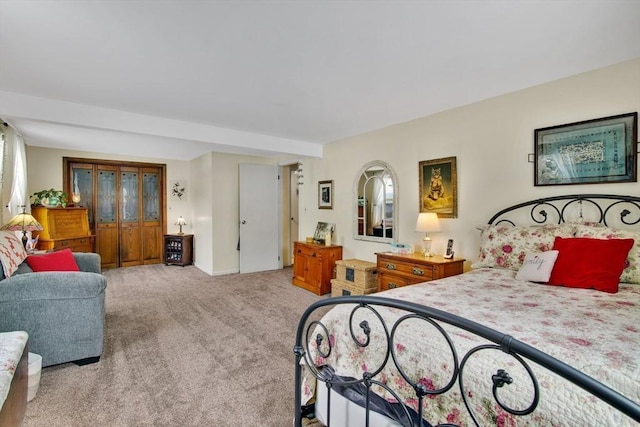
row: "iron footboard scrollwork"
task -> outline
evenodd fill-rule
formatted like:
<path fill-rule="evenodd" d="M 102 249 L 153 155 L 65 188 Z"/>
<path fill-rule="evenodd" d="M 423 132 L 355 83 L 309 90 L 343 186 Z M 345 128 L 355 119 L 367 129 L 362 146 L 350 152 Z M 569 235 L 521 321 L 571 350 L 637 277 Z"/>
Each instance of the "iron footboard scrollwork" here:
<path fill-rule="evenodd" d="M 356 390 L 362 398 L 361 406 L 365 408 L 365 419 L 363 425 L 369 426 L 369 408 L 380 406 L 379 401 L 399 403 L 400 408 L 393 409 L 397 423 L 406 427 L 429 426 L 429 414 L 423 414 L 423 399 L 447 393 L 458 392 L 475 426 L 483 425 L 469 399 L 470 395 L 465 385 L 466 370 L 476 356 L 484 352 L 496 351 L 510 361 L 495 369 L 490 368 L 492 373 L 481 379 L 488 382 L 495 403 L 507 413 L 517 417 L 533 414 L 539 406 L 541 395 L 536 372 L 541 367 L 570 382 L 634 420 L 640 423 L 640 405 L 603 384 L 563 362 L 513 337 L 451 313 L 410 302 L 375 296 L 364 295 L 323 299 L 308 307 L 299 321 L 294 349 L 295 359 L 295 426 L 302 426 L 302 410 L 303 370 L 307 370 L 330 390 L 338 388 Z M 430 329 L 438 334 L 442 342 L 441 349 L 449 348 L 451 364 L 448 368 L 451 376 L 440 385 L 431 384 L 412 377 L 405 369 L 407 362 L 398 355 L 404 345 L 400 337 L 405 322 L 421 322 L 419 331 Z M 360 378 L 337 376 L 329 364 L 336 338 L 322 320 L 310 320 L 318 317 L 332 306 L 350 310 L 349 321 L 350 338 L 344 333 L 342 339 L 351 339 L 353 344 L 366 350 L 372 339 L 387 340 L 381 347 L 387 350 L 364 369 Z M 381 373 L 389 365 L 414 389 L 413 405 L 408 404 L 394 391 L 393 382 L 387 381 Z M 472 346 L 459 355 L 459 349 L 451 337 L 452 331 L 459 331 L 466 335 L 470 334 L 477 338 Z M 511 402 L 508 398 L 513 387 L 522 387 L 529 396 L 529 402 Z M 328 419 L 330 419 L 331 395 L 329 391 L 327 402 Z M 391 323 L 380 312 L 393 313 Z M 437 426 L 456 426 L 455 421 L 439 424 Z M 516 379 L 512 374 L 515 370 L 522 372 Z M 380 399 L 380 392 L 386 395 L 386 399 Z"/>

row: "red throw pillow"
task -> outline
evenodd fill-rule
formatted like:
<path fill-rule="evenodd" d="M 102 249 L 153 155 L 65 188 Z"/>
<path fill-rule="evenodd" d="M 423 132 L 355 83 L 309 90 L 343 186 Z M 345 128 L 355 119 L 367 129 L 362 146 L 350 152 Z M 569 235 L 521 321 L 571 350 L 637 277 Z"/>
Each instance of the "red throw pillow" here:
<path fill-rule="evenodd" d="M 40 255 L 29 255 L 26 260 L 29 266 L 34 272 L 53 271 L 80 271 L 72 252 L 71 249 L 65 249 L 63 250 L 57 251 Z"/>
<path fill-rule="evenodd" d="M 571 238 L 556 237 L 553 249 L 560 251 L 548 283 L 554 285 L 581 288 L 590 288 L 611 293 L 616 293 L 627 256 L 634 243 L 634 239 L 613 239 Z"/>

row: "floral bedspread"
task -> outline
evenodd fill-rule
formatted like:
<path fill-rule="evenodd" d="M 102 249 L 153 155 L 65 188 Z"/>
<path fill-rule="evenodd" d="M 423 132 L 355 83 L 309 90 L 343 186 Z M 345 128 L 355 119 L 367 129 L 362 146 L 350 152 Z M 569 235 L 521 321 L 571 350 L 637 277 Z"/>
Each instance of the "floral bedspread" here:
<path fill-rule="evenodd" d="M 515 280 L 515 271 L 496 269 L 478 269 L 458 276 L 382 292 L 374 295 L 410 301 L 452 313 L 512 336 L 549 354 L 594 378 L 636 402 L 640 401 L 640 285 L 621 284 L 619 292 L 614 294 L 585 289 L 565 288 Z M 574 385 L 539 366 L 531 364 L 540 386 L 540 404 L 533 414 L 515 418 L 499 407 L 491 395 L 491 375 L 504 368 L 515 381 L 498 390 L 500 399 L 517 409 L 528 408 L 533 396 L 531 382 L 527 373 L 515 359 L 498 350 L 475 352 L 464 370 L 463 378 L 465 391 L 482 425 L 515 426 L 551 426 L 636 425 L 634 421 Z M 370 346 L 359 348 L 353 342 L 349 328 L 349 317 L 354 305 L 343 305 L 334 308 L 321 320 L 328 330 L 333 347 L 327 359 L 319 357 L 315 342 L 309 345 L 309 355 L 316 366 L 331 364 L 338 375 L 362 378 L 363 373 L 375 371 L 384 361 L 387 342 L 376 318 L 369 310 L 358 309 L 353 323 L 357 326 L 362 319 L 368 320 L 372 329 Z M 411 380 L 431 390 L 442 388 L 451 378 L 453 358 L 446 342 L 434 327 L 421 320 L 409 320 L 398 327 L 393 345 L 398 361 Z M 425 418 L 432 424 L 449 422 L 464 426 L 473 424 L 460 396 L 458 383 L 446 395 L 428 396 L 424 402 Z M 417 405 L 413 388 L 397 371 L 392 362 L 388 361 L 377 378 L 394 389 L 404 402 L 415 409 Z M 465 331 L 442 325 L 452 338 L 460 359 L 474 346 L 488 342 Z M 303 383 L 303 403 L 315 394 L 315 379 L 307 371 Z M 388 326 L 405 313 L 391 309 L 378 308 Z M 382 389 L 373 387 L 375 392 L 393 402 L 393 397 Z"/>
<path fill-rule="evenodd" d="M 28 334 L 23 331 L 16 331 L 12 332 L 4 332 L 0 333 L 0 407 L 1 409 L 8 395 L 15 372 L 28 340 Z"/>

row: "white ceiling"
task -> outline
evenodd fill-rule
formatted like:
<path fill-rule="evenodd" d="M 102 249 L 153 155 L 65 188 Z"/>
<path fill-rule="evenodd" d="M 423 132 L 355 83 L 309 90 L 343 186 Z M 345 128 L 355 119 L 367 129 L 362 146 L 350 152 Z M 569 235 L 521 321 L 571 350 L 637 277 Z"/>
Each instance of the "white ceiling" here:
<path fill-rule="evenodd" d="M 0 116 L 23 134 L 28 145 L 161 158 L 190 159 L 209 151 L 267 155 L 322 156 L 322 144 L 640 56 L 640 0 L 543 0 L 305 1 L 94 1 L 0 0 Z"/>

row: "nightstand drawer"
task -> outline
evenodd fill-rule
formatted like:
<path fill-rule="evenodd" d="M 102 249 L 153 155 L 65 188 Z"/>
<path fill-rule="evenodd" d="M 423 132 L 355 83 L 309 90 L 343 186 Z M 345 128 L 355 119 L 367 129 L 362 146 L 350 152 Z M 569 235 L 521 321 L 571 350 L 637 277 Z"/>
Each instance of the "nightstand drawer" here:
<path fill-rule="evenodd" d="M 378 285 L 379 291 L 381 291 L 442 278 L 462 273 L 464 259 L 445 259 L 441 256 L 425 257 L 421 254 L 407 254 L 377 253 Z"/>
<path fill-rule="evenodd" d="M 318 250 L 317 248 L 313 246 L 301 245 L 297 245 L 296 252 L 296 254 L 298 254 L 309 257 L 320 258 L 322 255 L 322 250 Z"/>
<path fill-rule="evenodd" d="M 378 261 L 377 265 L 379 270 L 384 270 L 408 275 L 414 277 L 424 279 L 424 281 L 431 280 L 433 279 L 433 266 L 429 265 L 420 265 L 388 259 L 382 257 Z"/>
<path fill-rule="evenodd" d="M 378 279 L 379 281 L 379 291 L 393 289 L 415 283 L 401 276 L 385 273 L 387 272 L 379 273 Z"/>

